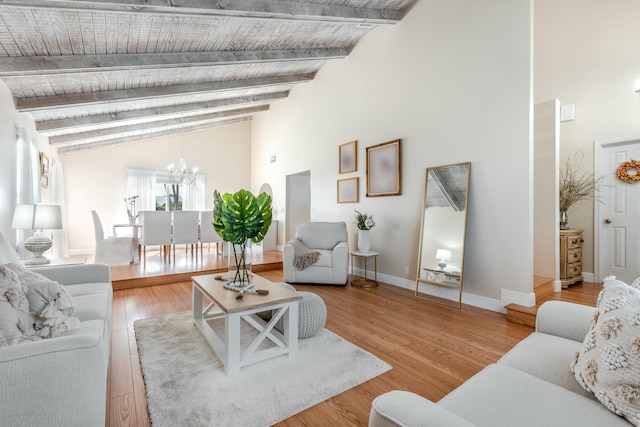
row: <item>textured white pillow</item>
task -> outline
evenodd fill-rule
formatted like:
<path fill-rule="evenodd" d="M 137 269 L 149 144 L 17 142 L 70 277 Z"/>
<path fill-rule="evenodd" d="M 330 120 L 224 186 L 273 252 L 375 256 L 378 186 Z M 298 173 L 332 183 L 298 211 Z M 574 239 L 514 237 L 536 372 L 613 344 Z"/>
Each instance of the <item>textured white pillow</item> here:
<path fill-rule="evenodd" d="M 79 320 L 75 317 L 71 317 L 75 309 L 71 297 L 63 286 L 57 282 L 51 280 L 42 275 L 31 270 L 27 269 L 20 264 L 9 263 L 5 267 L 16 273 L 22 285 L 27 289 L 26 294 L 29 304 L 30 311 L 35 314 L 35 329 L 41 337 L 54 337 L 79 326 Z"/>
<path fill-rule="evenodd" d="M 20 263 L 20 259 L 19 255 L 11 246 L 4 236 L 0 232 L 0 264 L 15 263 Z"/>
<path fill-rule="evenodd" d="M 606 278 L 601 292 L 598 298 L 597 309 L 580 352 L 576 353 L 571 368 L 578 382 L 587 390 L 594 393 L 595 397 L 611 411 L 624 417 L 636 426 L 640 426 L 640 291 L 614 278 Z"/>
<path fill-rule="evenodd" d="M 23 289 L 16 274 L 2 265 L 0 268 L 0 347 L 5 347 L 7 346 L 40 339 L 33 328 L 34 318 L 29 312 L 29 304 Z"/>

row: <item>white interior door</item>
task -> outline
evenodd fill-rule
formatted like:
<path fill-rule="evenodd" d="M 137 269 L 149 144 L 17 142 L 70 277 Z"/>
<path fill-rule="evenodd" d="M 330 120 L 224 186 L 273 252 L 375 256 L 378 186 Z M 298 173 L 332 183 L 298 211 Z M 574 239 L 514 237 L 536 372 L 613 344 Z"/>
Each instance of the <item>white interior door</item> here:
<path fill-rule="evenodd" d="M 596 142 L 596 169 L 596 176 L 605 176 L 604 183 L 607 187 L 600 191 L 603 204 L 595 203 L 595 232 L 599 235 L 595 240 L 597 244 L 595 251 L 598 264 L 596 270 L 596 280 L 602 281 L 605 276 L 613 275 L 625 282 L 630 283 L 640 275 L 640 183 L 630 184 L 617 179 L 616 170 L 620 164 L 632 159 L 640 159 L 640 137 L 637 138 Z"/>

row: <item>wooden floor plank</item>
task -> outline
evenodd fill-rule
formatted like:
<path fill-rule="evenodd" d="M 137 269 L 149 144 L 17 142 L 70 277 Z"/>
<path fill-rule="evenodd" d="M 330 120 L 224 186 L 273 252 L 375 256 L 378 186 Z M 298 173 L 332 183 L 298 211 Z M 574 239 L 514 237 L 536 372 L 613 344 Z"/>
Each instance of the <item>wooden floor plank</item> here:
<path fill-rule="evenodd" d="M 336 425 L 345 426 L 366 426 L 372 399 L 387 391 L 398 389 L 413 391 L 433 401 L 437 401 L 488 364 L 496 361 L 514 345 L 534 330 L 530 327 L 508 322 L 505 315 L 466 305 L 459 310 L 416 297 L 412 291 L 381 283 L 377 288 L 295 285 L 296 289 L 313 292 L 321 296 L 326 303 L 328 314 L 326 328 L 393 365 L 392 370 L 279 423 L 279 427 Z M 109 417 L 112 425 L 150 426 L 146 405 L 146 396 L 132 324 L 135 320 L 191 309 L 191 281 L 114 291 L 114 329 L 112 341 L 112 368 L 110 372 Z M 585 283 L 576 285 L 547 297 L 590 305 L 594 305 L 601 285 Z M 273 281 L 283 281 L 282 269 L 262 271 L 261 275 Z"/>

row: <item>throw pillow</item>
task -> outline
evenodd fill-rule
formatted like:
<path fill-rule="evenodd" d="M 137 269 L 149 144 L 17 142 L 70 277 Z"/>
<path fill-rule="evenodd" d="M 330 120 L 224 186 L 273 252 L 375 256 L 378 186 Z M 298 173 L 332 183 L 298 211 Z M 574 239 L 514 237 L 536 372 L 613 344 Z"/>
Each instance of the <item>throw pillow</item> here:
<path fill-rule="evenodd" d="M 6 267 L 16 273 L 20 281 L 27 289 L 26 294 L 29 304 L 30 311 L 35 314 L 35 329 L 40 337 L 54 337 L 79 326 L 79 321 L 76 317 L 71 317 L 75 309 L 71 297 L 63 286 L 57 282 L 51 280 L 40 274 L 26 268 L 19 264 L 8 263 Z"/>
<path fill-rule="evenodd" d="M 4 236 L 0 232 L 0 264 L 15 263 L 20 263 L 20 258 L 18 254 L 11 246 Z"/>
<path fill-rule="evenodd" d="M 599 401 L 613 412 L 624 417 L 635 426 L 640 426 L 640 291 L 614 278 L 606 278 L 601 292 L 598 298 L 597 309 L 581 349 L 575 356 L 571 364 L 571 368 L 578 382 L 588 391 L 592 392 Z"/>
<path fill-rule="evenodd" d="M 4 347 L 21 343 L 40 339 L 33 328 L 34 318 L 29 312 L 29 304 L 23 289 L 16 274 L 2 265 L 0 268 L 0 347 Z"/>

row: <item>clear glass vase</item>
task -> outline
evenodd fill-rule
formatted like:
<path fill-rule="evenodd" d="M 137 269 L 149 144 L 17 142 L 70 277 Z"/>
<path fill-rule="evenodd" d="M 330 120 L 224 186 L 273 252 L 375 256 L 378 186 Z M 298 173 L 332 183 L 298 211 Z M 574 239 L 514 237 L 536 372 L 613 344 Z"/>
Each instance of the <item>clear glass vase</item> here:
<path fill-rule="evenodd" d="M 228 243 L 228 274 L 229 278 L 228 283 L 239 288 L 250 286 L 252 283 L 252 247 L 251 240 L 247 239 L 244 243 L 238 244 Z"/>

